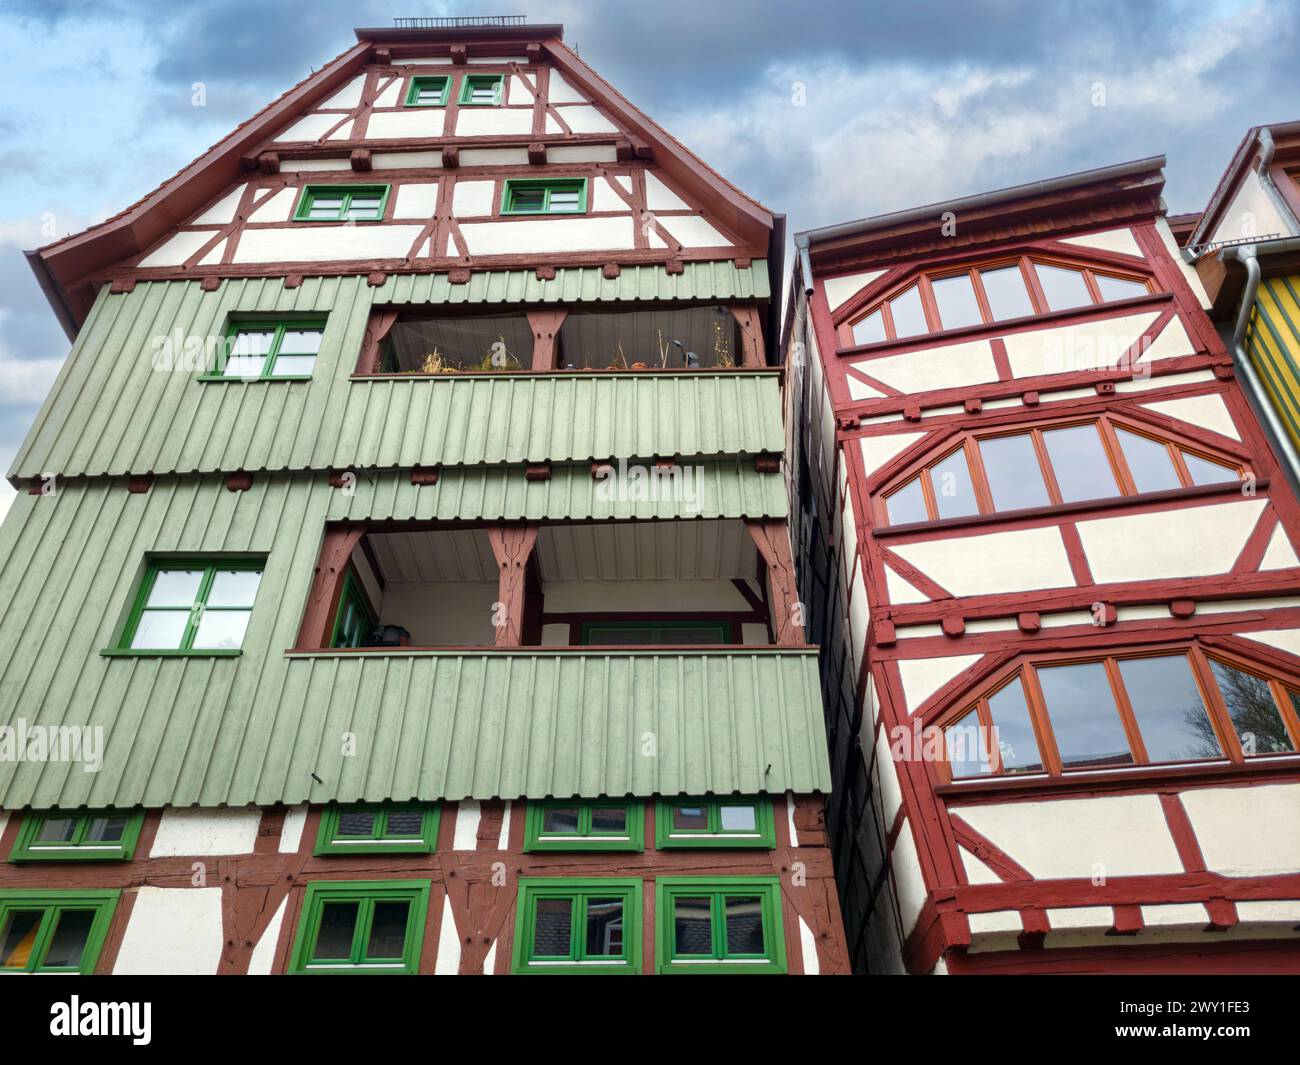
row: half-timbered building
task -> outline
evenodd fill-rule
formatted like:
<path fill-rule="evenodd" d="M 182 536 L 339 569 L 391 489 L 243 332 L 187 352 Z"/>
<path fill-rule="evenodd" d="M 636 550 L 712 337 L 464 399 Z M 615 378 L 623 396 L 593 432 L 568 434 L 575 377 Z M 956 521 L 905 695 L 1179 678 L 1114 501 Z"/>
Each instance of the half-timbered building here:
<path fill-rule="evenodd" d="M 798 234 L 785 349 L 792 380 L 792 524 L 810 633 L 821 644 L 834 784 L 828 815 L 852 964 L 860 972 L 1219 972 L 1300 970 L 1300 562 L 1300 509 L 1243 387 L 1241 364 L 1206 314 L 1211 302 L 1163 216 L 1163 158 L 1147 159 Z"/>
<path fill-rule="evenodd" d="M 794 592 L 772 294 L 782 270 L 783 219 L 737 189 L 635 108 L 562 42 L 562 27 L 511 20 L 453 27 L 419 23 L 372 30 L 141 200 L 103 223 L 30 253 L 31 264 L 74 344 L 8 478 L 20 490 L 0 537 L 0 971 L 125 973 L 836 973 L 848 967 L 822 813 L 830 781 L 815 649 L 806 643 Z"/>

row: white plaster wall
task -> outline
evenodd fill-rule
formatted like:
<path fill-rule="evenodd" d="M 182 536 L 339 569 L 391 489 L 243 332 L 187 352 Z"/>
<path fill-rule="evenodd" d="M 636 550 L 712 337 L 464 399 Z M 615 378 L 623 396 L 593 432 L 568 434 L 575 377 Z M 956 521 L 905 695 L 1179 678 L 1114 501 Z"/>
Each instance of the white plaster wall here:
<path fill-rule="evenodd" d="M 319 109 L 336 109 L 349 110 L 359 105 L 366 78 L 364 74 L 353 78 L 342 88 L 319 105 Z"/>
<path fill-rule="evenodd" d="M 829 308 L 833 312 L 859 292 L 884 274 L 885 270 L 875 270 L 826 279 L 823 285 Z"/>
<path fill-rule="evenodd" d="M 899 660 L 898 665 L 902 686 L 909 712 L 915 712 L 927 699 L 964 670 L 979 662 L 980 654 Z"/>
<path fill-rule="evenodd" d="M 1240 437 L 1226 404 L 1220 394 L 1213 394 L 1162 401 L 1147 402 L 1142 405 L 1148 409 L 1239 441 Z"/>
<path fill-rule="evenodd" d="M 1181 873 L 1182 868 L 1158 798 L 1152 794 L 1037 801 L 957 807 L 953 812 L 1030 872 L 1035 879 L 1046 879 Z"/>
<path fill-rule="evenodd" d="M 163 812 L 149 857 L 235 855 L 253 853 L 262 811 L 257 808 L 169 808 Z"/>
<path fill-rule="evenodd" d="M 1021 332 L 1007 335 L 1004 339 L 1010 366 L 1015 377 L 1037 376 L 1113 367 L 1142 333 L 1159 316 L 1154 312 L 1102 319 L 1082 324 Z"/>
<path fill-rule="evenodd" d="M 116 975 L 211 975 L 216 973 L 220 962 L 223 940 L 221 891 L 220 887 L 175 889 L 144 886 L 138 889 L 131 915 L 113 971 Z"/>
<path fill-rule="evenodd" d="M 860 441 L 865 473 L 869 477 L 917 441 L 927 434 L 920 432 L 913 432 L 863 437 Z"/>
<path fill-rule="evenodd" d="M 296 853 L 300 849 L 308 811 L 308 807 L 305 803 L 292 807 L 287 810 L 283 823 L 278 850 L 282 853 Z"/>
<path fill-rule="evenodd" d="M 1244 499 L 1234 502 L 1099 519 L 1077 523 L 1078 532 L 1094 579 L 1099 583 L 1144 580 L 1225 573 L 1230 570 L 1255 525 L 1266 500 Z"/>
<path fill-rule="evenodd" d="M 1198 300 L 1202 308 L 1208 310 L 1212 304 L 1197 271 L 1184 259 L 1165 216 L 1161 216 L 1156 219 L 1156 228 L 1165 249 L 1171 260 L 1176 264 Z"/>
<path fill-rule="evenodd" d="M 143 267 L 159 267 L 180 265 L 216 235 L 212 230 L 187 230 L 175 233 L 156 249 L 143 258 L 139 265 Z"/>
<path fill-rule="evenodd" d="M 274 957 L 286 910 L 287 897 L 280 902 L 274 915 L 252 951 L 248 971 L 248 975 L 270 975 L 273 965 Z"/>
<path fill-rule="evenodd" d="M 893 551 L 957 597 L 1073 586 L 1075 582 L 1059 531 L 1055 526 L 893 545 Z"/>
<path fill-rule="evenodd" d="M 528 134 L 532 131 L 532 109 L 510 109 L 495 107 L 466 107 L 458 111 L 455 133 L 459 137 Z"/>
<path fill-rule="evenodd" d="M 382 605 L 380 622 L 384 624 L 400 624 L 411 633 L 411 646 L 492 646 L 495 642 L 495 630 L 492 624 L 492 610 L 499 593 L 498 582 L 392 582 L 387 585 Z"/>
<path fill-rule="evenodd" d="M 433 217 L 436 211 L 439 186 L 435 183 L 418 183 L 399 186 L 393 212 L 394 218 L 415 218 L 427 220 Z"/>
<path fill-rule="evenodd" d="M 1181 792 L 1181 800 L 1191 822 L 1207 866 L 1211 871 L 1230 876 L 1254 876 L 1300 872 L 1300 784 L 1277 784 L 1252 787 L 1197 789 Z"/>
<path fill-rule="evenodd" d="M 586 97 L 564 79 L 563 75 L 559 71 L 552 69 L 549 76 L 548 102 L 552 104 L 571 103 L 581 103 L 586 102 Z"/>
<path fill-rule="evenodd" d="M 420 225 L 372 225 L 308 227 L 294 227 L 248 230 L 242 234 L 234 259 L 240 263 L 306 262 L 378 258 L 403 258 L 420 232 Z"/>
<path fill-rule="evenodd" d="M 549 163 L 588 162 L 617 162 L 617 149 L 611 145 L 553 145 L 548 147 L 547 158 Z"/>
<path fill-rule="evenodd" d="M 527 148 L 464 148 L 458 153 L 461 167 L 478 166 L 527 165 L 529 161 Z"/>
<path fill-rule="evenodd" d="M 489 223 L 462 223 L 461 230 L 471 254 L 483 255 L 494 254 L 557 253 L 568 251 L 632 249 L 635 245 L 633 221 L 630 214 L 626 217 L 526 219 Z"/>
<path fill-rule="evenodd" d="M 400 111 L 384 112 L 373 112 L 370 116 L 366 130 L 366 140 L 406 139 L 438 137 L 443 135 L 445 112 L 440 108 L 416 107 Z"/>
<path fill-rule="evenodd" d="M 479 801 L 471 799 L 461 799 L 457 805 L 453 844 L 453 849 L 460 851 L 472 851 L 477 849 L 477 834 L 481 820 L 481 805 Z"/>
<path fill-rule="evenodd" d="M 305 142 L 314 141 L 321 137 L 344 116 L 337 114 L 307 114 L 288 127 L 276 138 L 276 142 Z"/>
<path fill-rule="evenodd" d="M 927 894 L 911 823 L 907 821 L 901 830 L 891 854 L 891 867 L 899 901 L 902 931 L 904 938 L 911 932 L 923 908 Z"/>
<path fill-rule="evenodd" d="M 1257 172 L 1252 169 L 1247 171 L 1240 186 L 1234 195 L 1210 238 L 1211 241 L 1234 240 L 1245 237 L 1263 237 L 1273 234 L 1284 236 L 1297 235 L 1293 224 L 1280 213 L 1262 184 Z"/>
<path fill-rule="evenodd" d="M 1142 252 L 1130 229 L 1120 228 L 1061 239 L 1062 243 L 1135 256 L 1141 258 Z"/>
<path fill-rule="evenodd" d="M 939 345 L 902 354 L 855 362 L 850 365 L 887 385 L 907 394 L 960 387 L 996 381 L 998 377 L 989 342 L 985 340 Z"/>
<path fill-rule="evenodd" d="M 440 150 L 429 150 L 431 151 L 377 152 L 372 153 L 372 165 L 375 170 L 411 168 L 438 168 L 442 166 L 442 154 Z"/>
<path fill-rule="evenodd" d="M 731 246 L 732 242 L 706 220 L 698 216 L 677 216 L 659 215 L 657 221 L 680 243 L 687 248 L 706 248 Z"/>
<path fill-rule="evenodd" d="M 248 216 L 250 221 L 261 223 L 272 222 L 285 222 L 289 220 L 300 192 L 297 188 L 284 188 L 275 193 Z"/>
<path fill-rule="evenodd" d="M 595 107 L 590 105 L 566 105 L 558 109 L 560 115 L 574 134 L 616 132 L 618 128 Z M 528 128 L 531 129 L 531 113 L 527 113 L 529 120 Z"/>
<path fill-rule="evenodd" d="M 244 183 L 237 186 L 227 194 L 216 201 L 200 215 L 195 218 L 191 224 L 202 225 L 223 225 L 233 221 L 238 204 L 248 184 Z"/>
<path fill-rule="evenodd" d="M 489 180 L 482 181 L 457 181 L 454 187 L 452 205 L 452 212 L 458 218 L 487 216 L 491 214 L 496 182 Z"/>
<path fill-rule="evenodd" d="M 875 751 L 876 770 L 881 799 L 881 814 L 885 826 L 892 826 L 895 817 L 902 804 L 902 796 L 897 767 L 894 762 L 891 754 L 888 733 L 881 729 L 877 739 Z"/>

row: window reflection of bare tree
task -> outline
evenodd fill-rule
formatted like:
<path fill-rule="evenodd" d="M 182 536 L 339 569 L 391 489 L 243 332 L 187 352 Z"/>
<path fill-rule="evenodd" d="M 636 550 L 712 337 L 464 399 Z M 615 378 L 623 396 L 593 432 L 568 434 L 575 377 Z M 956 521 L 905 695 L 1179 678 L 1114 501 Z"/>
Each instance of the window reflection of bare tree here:
<path fill-rule="evenodd" d="M 1231 718 L 1248 754 L 1257 754 L 1290 751 L 1293 747 L 1277 707 L 1269 684 L 1261 678 L 1211 658 L 1210 664 Z M 1219 747 L 1209 720 L 1198 705 L 1186 712 L 1189 731 L 1198 736 L 1207 756 L 1218 755 Z"/>

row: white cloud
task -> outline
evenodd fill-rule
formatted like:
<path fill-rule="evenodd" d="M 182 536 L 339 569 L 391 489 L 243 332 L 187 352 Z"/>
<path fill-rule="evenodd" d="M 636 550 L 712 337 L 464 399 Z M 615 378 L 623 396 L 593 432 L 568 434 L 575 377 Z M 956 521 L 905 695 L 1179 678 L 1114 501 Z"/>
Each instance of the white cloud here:
<path fill-rule="evenodd" d="M 18 360 L 0 354 L 0 406 L 17 406 L 39 404 L 45 399 L 63 363 L 62 358 L 48 358 L 28 360 Z"/>

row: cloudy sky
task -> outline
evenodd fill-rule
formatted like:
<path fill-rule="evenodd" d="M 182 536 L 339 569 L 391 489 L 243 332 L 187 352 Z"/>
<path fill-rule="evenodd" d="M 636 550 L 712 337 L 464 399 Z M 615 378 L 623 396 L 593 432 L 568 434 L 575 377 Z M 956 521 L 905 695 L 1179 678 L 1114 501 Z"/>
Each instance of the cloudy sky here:
<path fill-rule="evenodd" d="M 517 0 L 497 7 L 536 22 L 563 22 L 567 42 L 638 105 L 745 190 L 787 216 L 794 231 L 1163 152 L 1168 157 L 1166 198 L 1172 213 L 1201 208 L 1247 127 L 1300 117 L 1300 11 L 1289 2 L 1110 0 L 948 0 L 890 5 L 869 0 L 662 0 L 638 9 L 622 0 Z M 0 354 L 0 468 L 7 469 L 69 347 L 20 253 L 104 218 L 149 191 L 273 97 L 355 42 L 351 27 L 388 25 L 393 15 L 483 14 L 483 6 L 459 2 L 345 0 L 189 0 L 185 3 L 114 0 L 7 0 L 0 19 Z M 206 86 L 206 106 L 192 105 L 195 82 Z M 0 514 L 12 493 L 0 484 Z"/>

